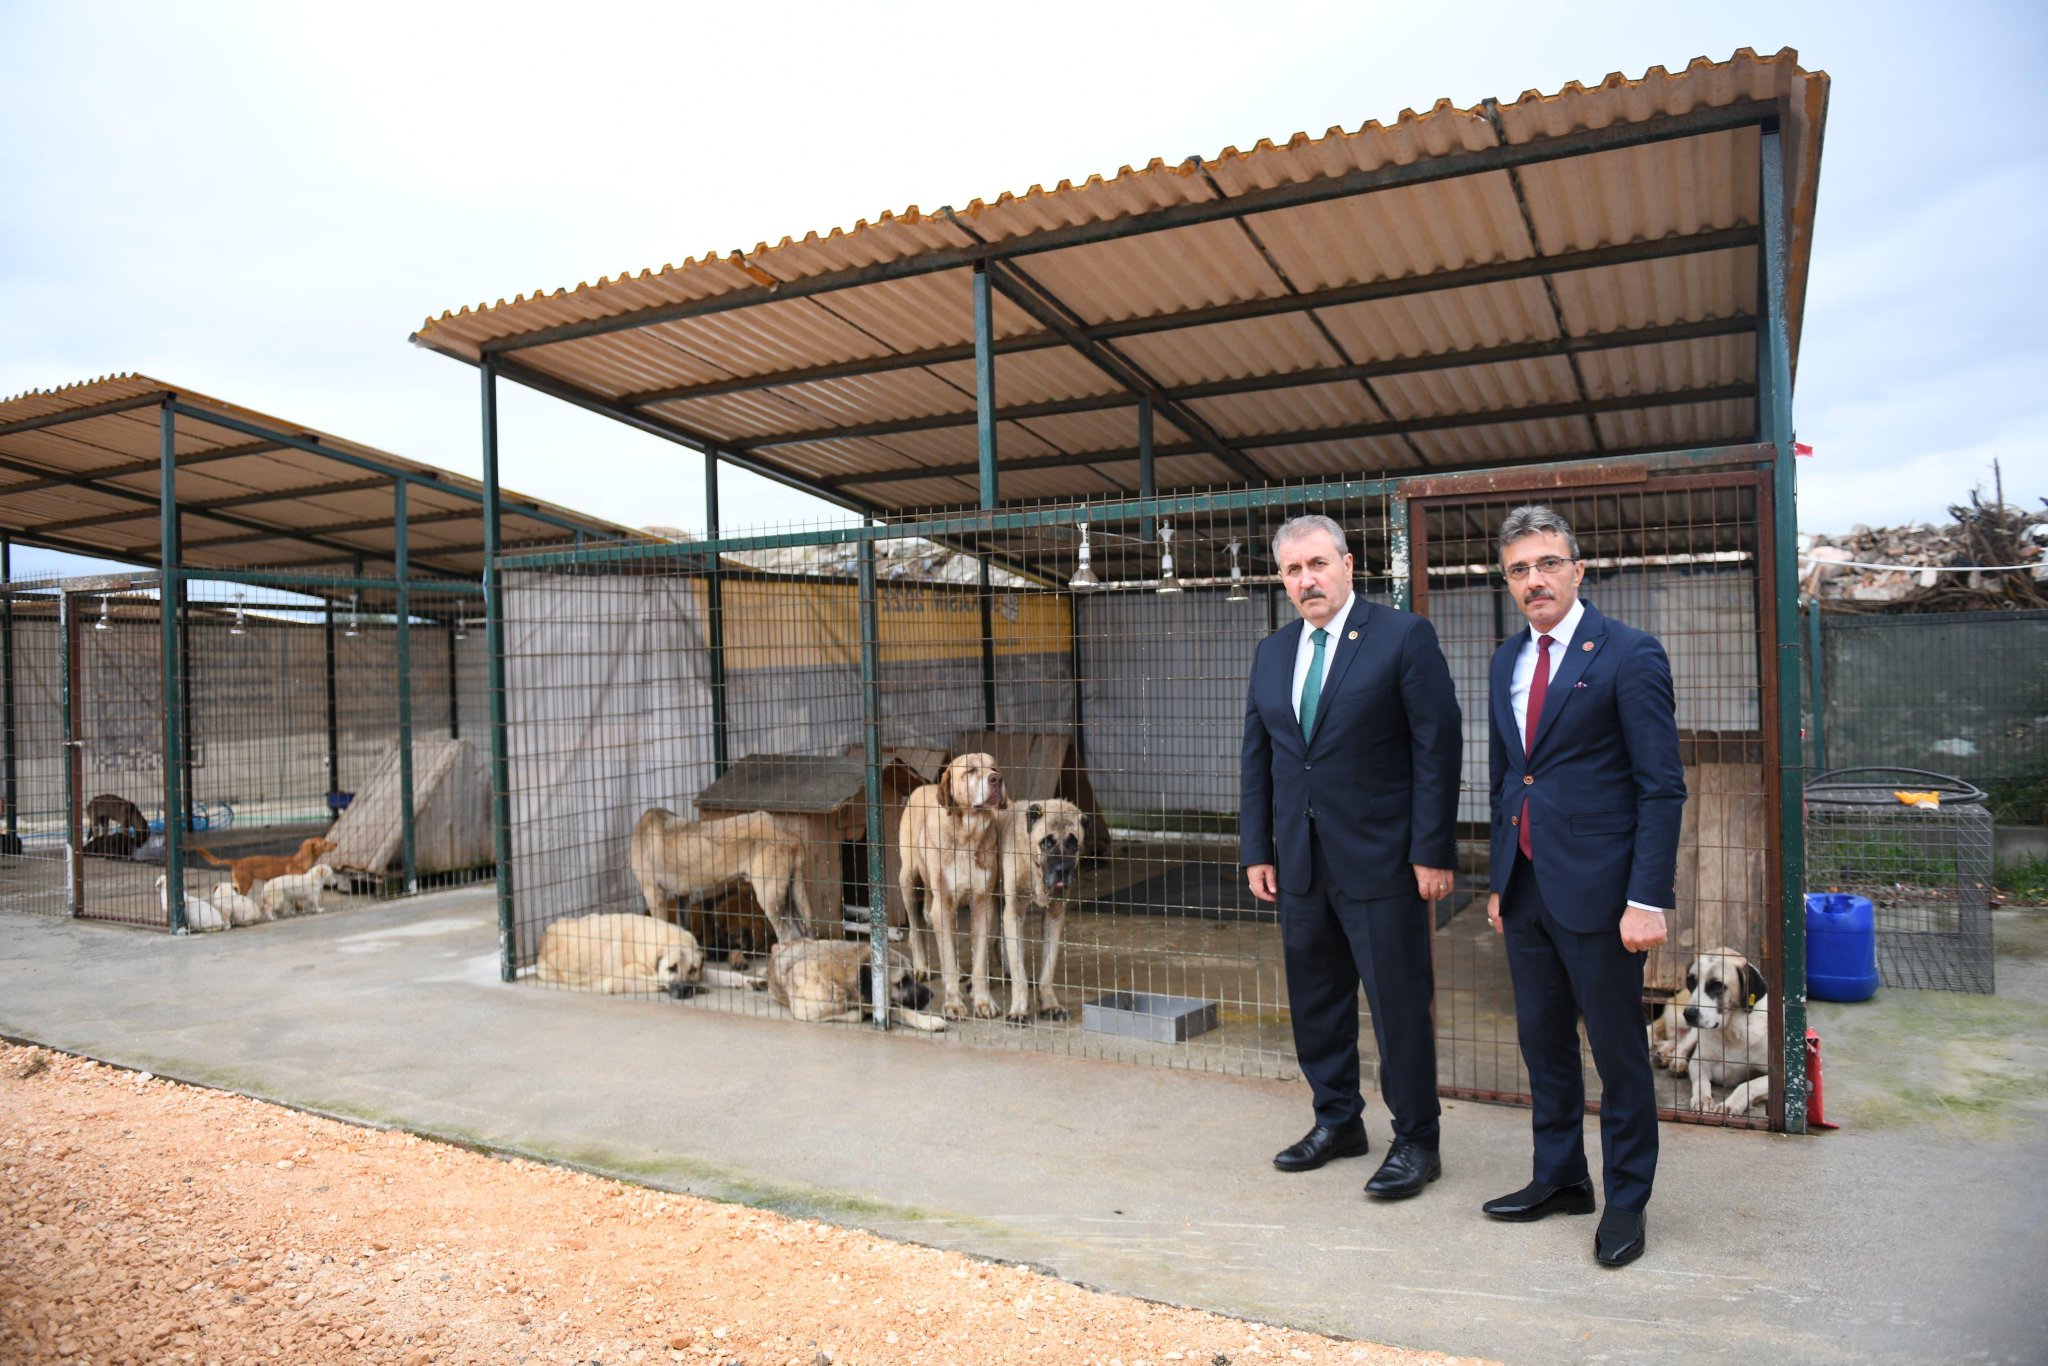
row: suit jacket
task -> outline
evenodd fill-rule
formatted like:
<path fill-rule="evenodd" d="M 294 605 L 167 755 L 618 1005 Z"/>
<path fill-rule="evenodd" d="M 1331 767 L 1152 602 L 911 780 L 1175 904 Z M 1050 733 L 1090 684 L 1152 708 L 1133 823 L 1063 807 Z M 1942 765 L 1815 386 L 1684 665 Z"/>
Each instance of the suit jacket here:
<path fill-rule="evenodd" d="M 1514 865 L 1525 796 L 1539 890 L 1552 914 L 1570 929 L 1589 933 L 1617 927 L 1627 901 L 1666 909 L 1674 907 L 1676 858 L 1685 793 L 1672 680 L 1666 652 L 1654 636 L 1603 616 L 1589 601 L 1572 642 L 1551 678 L 1531 750 L 1515 726 L 1511 695 L 1512 671 L 1528 634 L 1519 630 L 1496 650 L 1490 665 L 1491 837 L 1492 891 L 1503 892 Z"/>
<path fill-rule="evenodd" d="M 1431 623 L 1421 617 L 1358 599 L 1324 680 L 1313 737 L 1304 742 L 1290 691 L 1304 621 L 1297 619 L 1258 644 L 1251 671 L 1241 759 L 1240 849 L 1243 865 L 1275 864 L 1280 888 L 1295 895 L 1309 891 L 1314 876 L 1310 846 L 1311 820 L 1338 890 L 1366 900 L 1416 892 L 1412 865 L 1455 867 L 1455 822 L 1461 770 L 1461 717 L 1452 681 Z"/>

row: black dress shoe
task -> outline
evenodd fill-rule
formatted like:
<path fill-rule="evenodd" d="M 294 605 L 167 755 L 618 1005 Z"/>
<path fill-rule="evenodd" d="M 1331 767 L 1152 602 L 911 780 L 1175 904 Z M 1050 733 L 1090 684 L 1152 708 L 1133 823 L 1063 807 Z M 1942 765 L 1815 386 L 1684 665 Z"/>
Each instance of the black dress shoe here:
<path fill-rule="evenodd" d="M 1397 1139 L 1378 1171 L 1365 1187 L 1366 1194 L 1385 1200 L 1408 1198 L 1420 1193 L 1427 1184 L 1438 1179 L 1442 1172 L 1440 1156 L 1436 1150 L 1427 1149 L 1412 1141 Z"/>
<path fill-rule="evenodd" d="M 1533 1182 L 1517 1192 L 1488 1201 L 1482 1207 L 1484 1213 L 1498 1219 L 1521 1222 L 1538 1220 L 1552 1214 L 1584 1215 L 1594 1212 L 1595 1202 L 1589 1178 L 1569 1185 L 1555 1186 L 1541 1182 Z"/>
<path fill-rule="evenodd" d="M 1596 1259 L 1602 1266 L 1617 1267 L 1625 1265 L 1639 1258 L 1646 1246 L 1646 1217 L 1643 1211 L 1624 1210 L 1610 1206 L 1603 1215 L 1598 1226 L 1594 1243 Z"/>
<path fill-rule="evenodd" d="M 1337 1158 L 1360 1156 L 1368 1152 L 1369 1142 L 1363 1120 L 1357 1119 L 1345 1124 L 1333 1127 L 1316 1125 L 1301 1140 L 1278 1153 L 1273 1160 L 1275 1167 L 1283 1171 L 1294 1172 L 1314 1170 Z"/>

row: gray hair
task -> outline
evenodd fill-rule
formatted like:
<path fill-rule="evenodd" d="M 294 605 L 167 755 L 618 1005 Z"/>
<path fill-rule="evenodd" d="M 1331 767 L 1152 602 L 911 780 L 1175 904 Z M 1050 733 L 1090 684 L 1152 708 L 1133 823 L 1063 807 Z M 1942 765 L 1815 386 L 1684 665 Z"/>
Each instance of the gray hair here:
<path fill-rule="evenodd" d="M 1280 560 L 1280 548 L 1283 543 L 1295 540 L 1315 531 L 1325 532 L 1332 540 L 1340 557 L 1350 553 L 1343 528 L 1337 521 L 1325 515 L 1312 513 L 1296 516 L 1283 523 L 1274 534 L 1272 542 L 1273 555 L 1276 563 Z"/>
<path fill-rule="evenodd" d="M 1498 546 L 1503 561 L 1507 548 L 1514 542 L 1532 534 L 1555 534 L 1561 536 L 1567 545 L 1570 557 L 1575 560 L 1581 558 L 1578 543 L 1568 521 L 1548 506 L 1537 504 L 1514 507 L 1508 514 L 1499 529 Z"/>

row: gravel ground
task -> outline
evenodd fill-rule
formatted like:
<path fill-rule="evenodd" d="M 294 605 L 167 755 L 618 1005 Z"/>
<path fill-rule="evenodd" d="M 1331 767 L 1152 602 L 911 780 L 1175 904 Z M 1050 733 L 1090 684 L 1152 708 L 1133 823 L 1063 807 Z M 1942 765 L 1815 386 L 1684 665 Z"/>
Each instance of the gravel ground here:
<path fill-rule="evenodd" d="M 1441 1362 L 1453 1358 L 1315 1336 L 1086 1290 L 1025 1268 L 993 1264 L 821 1223 L 656 1191 L 517 1159 L 502 1159 L 396 1132 L 374 1131 L 26 1046 L 0 1044 L 0 1362 L 254 1362 L 710 1363 L 719 1366 L 850 1366 L 854 1363 L 1098 1363 L 1105 1365 Z"/>

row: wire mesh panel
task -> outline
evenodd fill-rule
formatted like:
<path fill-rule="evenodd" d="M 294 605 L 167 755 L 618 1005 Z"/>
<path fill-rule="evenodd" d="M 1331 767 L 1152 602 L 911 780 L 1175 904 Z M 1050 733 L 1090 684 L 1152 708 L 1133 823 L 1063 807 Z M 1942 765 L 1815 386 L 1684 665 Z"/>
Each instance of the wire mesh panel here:
<path fill-rule="evenodd" d="M 1645 976 L 1646 1019 L 1658 1022 L 1665 1054 L 1682 1031 L 1686 984 L 1706 954 L 1711 975 L 1748 962 L 1769 982 L 1769 1001 L 1780 996 L 1774 863 L 1774 701 L 1765 686 L 1759 548 L 1763 541 L 1757 490 L 1745 476 L 1695 477 L 1616 490 L 1555 488 L 1536 493 L 1420 500 L 1413 505 L 1420 607 L 1442 636 L 1465 715 L 1465 793 L 1460 818 L 1479 827 L 1467 847 L 1471 897 L 1453 910 L 1438 932 L 1437 1001 L 1440 1070 L 1447 1091 L 1480 1097 L 1527 1099 L 1504 949 L 1485 917 L 1489 663 L 1496 645 L 1526 626 L 1496 571 L 1498 528 L 1513 506 L 1540 501 L 1558 510 L 1574 528 L 1587 569 L 1580 594 L 1606 614 L 1657 636 L 1670 656 L 1688 798 L 1680 838 L 1676 906 L 1668 917 L 1668 942 L 1650 953 Z M 1679 1117 L 1762 1124 L 1764 1107 L 1724 1117 L 1725 1083 L 1698 1098 L 1694 1076 L 1659 1075 L 1660 1106 Z M 1771 1078 L 1771 1095 L 1781 1094 L 1781 1051 L 1758 1030 L 1755 1044 L 1699 1043 L 1737 1054 L 1716 1059 Z M 1589 1050 L 1583 1050 L 1590 1096 L 1599 1092 Z"/>
<path fill-rule="evenodd" d="M 0 908 L 39 915 L 66 916 L 70 913 L 68 815 L 64 704 L 65 656 L 61 594 L 52 582 L 28 582 L 9 585 L 0 599 L 0 803 Z"/>

